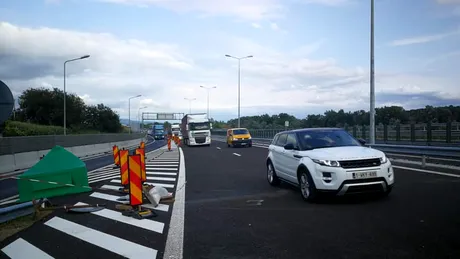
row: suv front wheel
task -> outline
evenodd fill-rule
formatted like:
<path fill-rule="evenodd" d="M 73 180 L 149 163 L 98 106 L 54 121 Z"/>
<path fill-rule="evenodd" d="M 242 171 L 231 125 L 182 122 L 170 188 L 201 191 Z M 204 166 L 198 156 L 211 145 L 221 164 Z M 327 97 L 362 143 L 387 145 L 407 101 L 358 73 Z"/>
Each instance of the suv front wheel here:
<path fill-rule="evenodd" d="M 313 180 L 307 170 L 302 170 L 299 174 L 298 178 L 300 187 L 301 195 L 304 200 L 310 202 L 315 200 L 317 196 L 317 191 L 314 183 Z"/>

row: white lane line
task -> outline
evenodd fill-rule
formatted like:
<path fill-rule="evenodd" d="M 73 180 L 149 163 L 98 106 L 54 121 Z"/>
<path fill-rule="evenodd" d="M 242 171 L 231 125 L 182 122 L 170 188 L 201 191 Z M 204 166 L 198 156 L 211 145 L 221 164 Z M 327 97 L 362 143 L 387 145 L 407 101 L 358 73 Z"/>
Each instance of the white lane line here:
<path fill-rule="evenodd" d="M 114 176 L 115 177 L 120 177 L 120 174 L 118 173 L 114 174 L 116 173 L 113 174 L 104 176 L 100 176 L 92 178 L 87 179 L 90 181 L 96 181 L 102 179 L 113 179 Z M 111 176 L 112 178 L 110 178 Z"/>
<path fill-rule="evenodd" d="M 0 203 L 0 205 L 5 205 L 15 203 L 19 201 L 19 199 L 15 199 L 11 200 L 8 200 Z"/>
<path fill-rule="evenodd" d="M 174 165 L 168 164 L 146 164 L 147 169 L 148 168 L 151 167 L 149 168 L 156 167 L 173 167 L 177 168 L 179 166 L 176 164 L 172 164 Z"/>
<path fill-rule="evenodd" d="M 146 174 L 149 175 L 164 175 L 175 176 L 178 174 L 174 172 L 175 173 L 165 172 L 154 172 L 146 171 Z"/>
<path fill-rule="evenodd" d="M 177 171 L 177 167 L 175 168 L 170 168 L 154 167 L 148 167 L 147 165 L 146 170 L 160 170 L 173 171 Z"/>
<path fill-rule="evenodd" d="M 1 251 L 5 253 L 9 258 L 14 259 L 32 258 L 37 259 L 55 259 L 43 251 L 21 238 L 18 238 L 18 239 L 11 243 L 7 246 L 2 249 Z"/>
<path fill-rule="evenodd" d="M 186 174 L 185 161 L 183 152 L 181 148 L 179 148 L 180 156 L 179 176 L 178 183 L 178 188 L 182 188 L 175 193 L 175 202 L 172 210 L 172 214 L 164 253 L 163 258 L 171 258 L 182 259 L 183 257 L 184 228 L 185 208 L 185 184 Z"/>
<path fill-rule="evenodd" d="M 89 174 L 96 171 L 107 168 L 115 166 L 113 165 L 108 165 L 106 166 L 105 166 L 95 169 L 91 171 L 87 172 Z"/>
<path fill-rule="evenodd" d="M 119 200 L 116 200 L 127 195 L 119 196 L 106 194 L 97 192 L 94 192 L 89 196 L 92 197 L 106 200 L 120 203 L 125 204 L 129 204 L 129 201 L 117 201 Z M 147 206 L 152 204 L 146 204 L 147 208 L 151 209 L 156 210 L 167 212 L 169 209 L 169 205 L 163 204 L 158 204 L 158 206 L 157 207 L 153 207 L 153 205 L 149 207 Z M 142 205 L 143 207 L 145 206 L 143 205 Z"/>
<path fill-rule="evenodd" d="M 219 147 L 215 147 L 219 150 L 221 150 L 221 148 Z"/>
<path fill-rule="evenodd" d="M 445 173 L 422 169 L 413 168 L 400 166 L 394 166 L 393 164 L 393 168 L 403 169 L 406 170 L 410 170 L 415 171 L 422 172 L 426 173 L 439 175 L 452 177 L 456 178 L 460 178 L 460 175 L 456 174 Z"/>
<path fill-rule="evenodd" d="M 153 182 L 145 182 L 148 184 L 156 186 L 161 186 L 167 188 L 174 188 L 174 185 L 172 184 L 157 183 Z M 112 180 L 111 182 L 120 184 L 120 179 L 116 179 L 118 180 Z"/>
<path fill-rule="evenodd" d="M 113 175 L 120 174 L 120 172 L 119 171 L 115 171 L 113 172 L 108 172 L 95 175 L 88 176 L 88 180 L 96 179 L 102 177 Z"/>
<path fill-rule="evenodd" d="M 98 182 L 117 178 L 121 177 L 118 175 L 113 175 L 115 176 L 105 177 L 100 179 L 92 180 L 88 182 L 90 184 Z"/>
<path fill-rule="evenodd" d="M 0 200 L 0 204 L 6 201 L 8 201 L 14 199 L 18 199 L 19 197 L 18 193 L 17 195 L 14 195 Z"/>
<path fill-rule="evenodd" d="M 58 217 L 53 217 L 44 224 L 69 235 L 107 250 L 128 258 L 156 258 L 157 254 L 157 250 L 153 249 L 113 236 L 107 234 L 78 224 Z M 36 258 L 34 255 L 29 258 Z"/>
<path fill-rule="evenodd" d="M 118 221 L 119 222 L 127 224 L 162 234 L 164 229 L 164 223 L 155 221 L 153 220 L 140 220 L 129 217 L 122 215 L 122 213 L 117 211 L 111 210 L 105 208 L 105 209 L 91 213 L 99 216 Z M 78 203 L 74 205 L 89 205 L 87 204 L 82 202 L 78 202 Z"/>
<path fill-rule="evenodd" d="M 180 163 L 176 161 L 172 162 L 174 161 L 168 162 L 170 161 L 166 162 L 162 162 L 150 161 L 145 163 L 148 165 L 151 164 L 178 164 Z"/>
<path fill-rule="evenodd" d="M 237 156 L 241 156 L 241 155 L 237 153 L 233 153 L 233 155 Z"/>
<path fill-rule="evenodd" d="M 102 173 L 110 172 L 114 171 L 118 171 L 121 169 L 117 168 L 104 168 L 106 169 L 96 170 L 98 171 L 93 171 L 90 173 L 88 173 L 88 176 L 92 175 L 96 175 Z"/>
<path fill-rule="evenodd" d="M 151 180 L 164 181 L 170 181 L 175 182 L 176 180 L 176 178 L 162 177 L 155 177 L 147 176 L 147 180 Z"/>

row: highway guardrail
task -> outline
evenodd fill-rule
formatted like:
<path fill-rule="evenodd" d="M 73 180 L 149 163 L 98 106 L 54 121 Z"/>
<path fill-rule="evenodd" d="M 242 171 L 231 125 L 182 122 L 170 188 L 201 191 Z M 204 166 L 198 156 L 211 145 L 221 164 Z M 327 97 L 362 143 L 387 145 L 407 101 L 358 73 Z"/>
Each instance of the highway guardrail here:
<path fill-rule="evenodd" d="M 375 135 L 376 143 L 383 144 L 419 145 L 448 146 L 460 146 L 460 122 L 451 122 L 447 123 L 430 123 L 408 124 L 399 124 L 389 125 L 377 124 L 375 128 Z M 287 129 L 289 130 L 296 129 L 289 127 L 281 127 L 276 129 L 266 129 L 248 128 L 253 138 L 273 138 L 275 134 L 276 134 Z M 346 125 L 342 127 L 355 137 L 369 140 L 369 125 L 360 125 L 350 126 Z M 226 135 L 226 129 L 213 129 L 211 134 L 218 135 Z"/>
<path fill-rule="evenodd" d="M 8 173 L 19 170 L 29 168 L 39 161 L 42 156 L 45 155 L 56 145 L 62 146 L 75 155 L 81 158 L 112 151 L 113 145 L 127 148 L 138 144 L 147 136 L 144 134 L 87 134 L 89 135 L 46 136 L 12 137 L 0 138 L 0 174 Z"/>

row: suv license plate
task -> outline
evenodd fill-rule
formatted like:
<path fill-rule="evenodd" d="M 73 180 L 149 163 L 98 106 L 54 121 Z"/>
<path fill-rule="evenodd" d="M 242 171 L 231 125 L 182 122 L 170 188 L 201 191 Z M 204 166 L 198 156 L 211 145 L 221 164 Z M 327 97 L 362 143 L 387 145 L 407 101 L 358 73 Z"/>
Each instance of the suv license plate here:
<path fill-rule="evenodd" d="M 368 178 L 376 177 L 377 176 L 377 172 L 376 171 L 373 171 L 369 172 L 359 172 L 353 173 L 353 179 L 357 179 Z"/>

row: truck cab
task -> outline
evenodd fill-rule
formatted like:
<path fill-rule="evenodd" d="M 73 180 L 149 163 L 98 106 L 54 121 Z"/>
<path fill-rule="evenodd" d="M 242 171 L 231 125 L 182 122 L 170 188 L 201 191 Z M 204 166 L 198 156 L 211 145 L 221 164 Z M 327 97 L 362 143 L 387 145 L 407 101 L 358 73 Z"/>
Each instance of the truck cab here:
<path fill-rule="evenodd" d="M 172 124 L 171 127 L 172 133 L 174 136 L 178 136 L 180 140 L 181 139 L 182 141 L 182 136 L 180 128 L 180 124 Z"/>
<path fill-rule="evenodd" d="M 201 145 L 210 146 L 211 142 L 211 131 L 212 125 L 207 117 L 206 112 L 201 114 L 186 114 L 182 120 L 182 125 L 181 123 L 182 130 L 182 134 L 184 142 L 187 146 L 199 146 Z"/>

